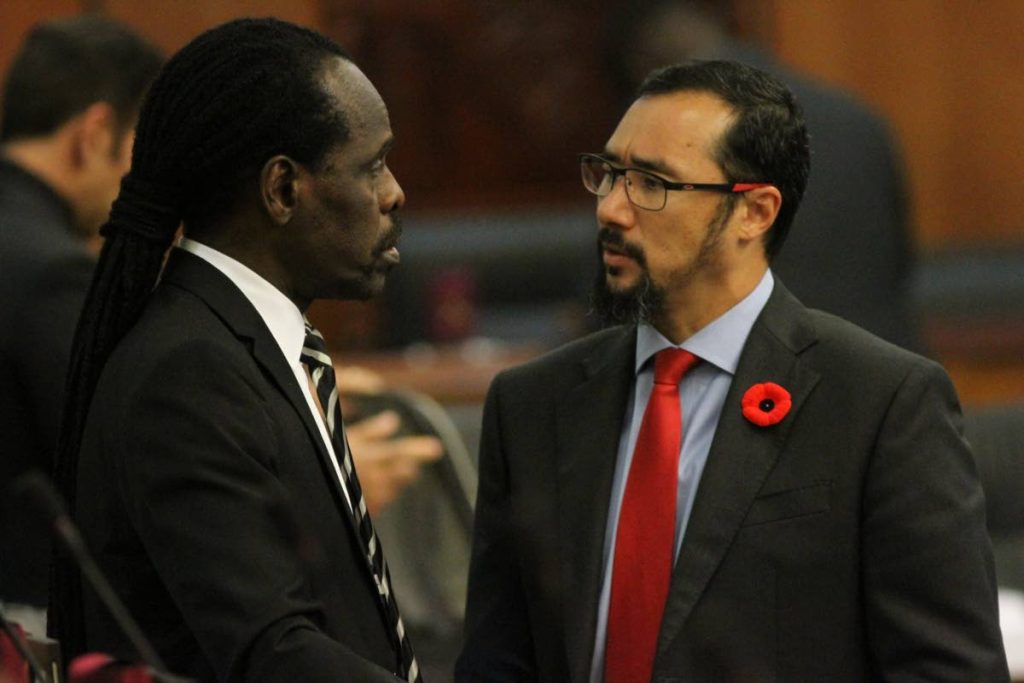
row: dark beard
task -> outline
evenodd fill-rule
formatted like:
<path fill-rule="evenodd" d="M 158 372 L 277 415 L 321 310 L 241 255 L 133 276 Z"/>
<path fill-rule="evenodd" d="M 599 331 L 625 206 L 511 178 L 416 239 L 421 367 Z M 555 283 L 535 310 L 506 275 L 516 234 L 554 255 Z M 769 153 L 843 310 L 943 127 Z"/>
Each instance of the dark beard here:
<path fill-rule="evenodd" d="M 642 251 L 625 242 L 620 232 L 609 228 L 601 228 L 598 235 L 598 254 L 599 266 L 592 289 L 591 298 L 592 311 L 597 315 L 603 325 L 634 324 L 651 321 L 659 316 L 664 306 L 665 290 L 654 283 L 650 277 L 645 255 Z M 614 291 L 608 286 L 604 265 L 601 261 L 602 244 L 607 244 L 622 250 L 635 260 L 643 272 L 638 282 L 628 290 Z"/>
<path fill-rule="evenodd" d="M 605 326 L 623 324 L 655 323 L 664 312 L 667 289 L 653 281 L 650 275 L 645 254 L 639 247 L 626 243 L 619 230 L 603 227 L 598 232 L 598 255 L 599 265 L 591 295 L 592 310 Z M 677 275 L 674 281 L 676 285 L 693 279 L 697 273 L 713 265 L 726 225 L 736 203 L 735 196 L 730 195 L 725 198 L 709 224 L 707 233 L 700 246 L 694 261 L 686 271 Z M 605 268 L 601 258 L 602 244 L 609 245 L 625 253 L 636 261 L 642 272 L 637 283 L 629 289 L 615 292 L 608 286 Z"/>

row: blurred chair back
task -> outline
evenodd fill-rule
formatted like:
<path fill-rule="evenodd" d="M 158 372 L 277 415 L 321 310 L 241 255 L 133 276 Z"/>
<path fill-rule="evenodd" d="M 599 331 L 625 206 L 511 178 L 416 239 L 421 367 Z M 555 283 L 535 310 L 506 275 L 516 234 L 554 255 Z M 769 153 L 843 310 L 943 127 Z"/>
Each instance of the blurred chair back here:
<path fill-rule="evenodd" d="M 457 428 L 442 406 L 426 395 L 408 391 L 390 391 L 379 394 L 350 397 L 359 405 L 360 413 L 368 415 L 384 410 L 394 410 L 402 420 L 400 435 L 435 435 L 444 445 L 444 456 L 423 468 L 418 479 L 409 486 L 398 499 L 373 518 L 386 552 L 396 594 L 425 680 L 453 680 L 455 660 L 460 650 L 470 549 L 473 506 L 476 496 L 476 466 Z"/>

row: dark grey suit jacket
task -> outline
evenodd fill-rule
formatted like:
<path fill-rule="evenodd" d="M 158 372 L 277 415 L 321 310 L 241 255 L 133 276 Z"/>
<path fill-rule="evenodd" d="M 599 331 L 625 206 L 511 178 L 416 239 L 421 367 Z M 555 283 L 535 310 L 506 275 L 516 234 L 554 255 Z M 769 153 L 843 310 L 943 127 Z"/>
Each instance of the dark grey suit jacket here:
<path fill-rule="evenodd" d="M 723 409 L 674 573 L 661 628 L 654 670 L 654 681 L 858 682 L 871 681 L 1007 681 L 1008 677 L 998 624 L 995 580 L 981 492 L 970 451 L 961 436 L 959 406 L 952 386 L 940 366 L 884 342 L 833 316 L 803 308 L 777 280 L 774 293 L 751 331 Z M 602 570 L 602 553 L 614 463 L 634 369 L 635 327 L 599 332 L 495 379 L 486 404 L 475 534 L 468 600 L 466 643 L 457 674 L 458 681 L 540 681 L 584 683 L 589 678 Z M 741 397 L 749 386 L 773 380 L 791 392 L 794 406 L 781 423 L 761 429 L 741 417 Z"/>
<path fill-rule="evenodd" d="M 189 253 L 176 251 L 139 322 L 120 343 L 103 371 L 89 414 L 79 462 L 77 518 L 98 561 L 173 671 L 203 680 L 280 682 L 391 681 L 399 661 L 336 476 L 293 371 L 257 312 L 232 282 L 210 265 Z M 86 634 L 89 648 L 125 656 L 132 653 L 123 636 L 86 589 Z"/>
<path fill-rule="evenodd" d="M 73 231 L 71 209 L 57 193 L 39 179 L 6 160 L 0 159 L 0 445 L 0 600 L 46 607 L 50 553 L 49 530 L 5 491 L 9 483 L 31 468 L 51 472 L 69 353 L 73 334 L 96 261 Z"/>

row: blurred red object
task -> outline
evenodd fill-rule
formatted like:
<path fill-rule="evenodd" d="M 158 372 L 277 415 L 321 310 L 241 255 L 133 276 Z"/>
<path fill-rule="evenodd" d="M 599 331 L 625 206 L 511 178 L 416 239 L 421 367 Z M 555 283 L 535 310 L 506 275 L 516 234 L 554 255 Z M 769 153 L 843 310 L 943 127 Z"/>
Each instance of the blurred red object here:
<path fill-rule="evenodd" d="M 108 655 L 100 653 L 86 653 L 74 659 L 68 669 L 68 683 L 155 683 L 155 679 L 146 666 L 131 664 L 116 660 Z"/>
<path fill-rule="evenodd" d="M 0 630 L 0 683 L 24 683 L 29 681 L 29 669 L 28 664 L 19 652 L 14 643 L 5 631 Z M 24 632 L 18 624 L 8 622 L 13 629 L 24 639 Z"/>
<path fill-rule="evenodd" d="M 477 313 L 477 284 L 474 274 L 467 268 L 450 268 L 441 272 L 429 283 L 428 306 L 430 337 L 432 341 L 442 343 L 460 341 L 472 335 L 475 329 Z"/>

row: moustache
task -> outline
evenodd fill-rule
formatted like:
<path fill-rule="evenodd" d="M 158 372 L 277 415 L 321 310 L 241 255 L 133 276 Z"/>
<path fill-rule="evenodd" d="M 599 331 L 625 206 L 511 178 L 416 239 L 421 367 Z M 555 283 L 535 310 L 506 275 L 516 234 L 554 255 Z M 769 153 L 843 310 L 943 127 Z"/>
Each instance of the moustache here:
<path fill-rule="evenodd" d="M 606 248 L 623 253 L 633 259 L 641 266 L 646 266 L 646 257 L 642 247 L 626 241 L 621 232 L 607 227 L 601 227 L 598 233 L 598 246 L 599 250 Z"/>
<path fill-rule="evenodd" d="M 401 218 L 397 213 L 392 215 L 391 224 L 381 237 L 375 250 L 375 253 L 380 254 L 392 248 L 397 246 L 403 231 L 403 227 Z"/>

